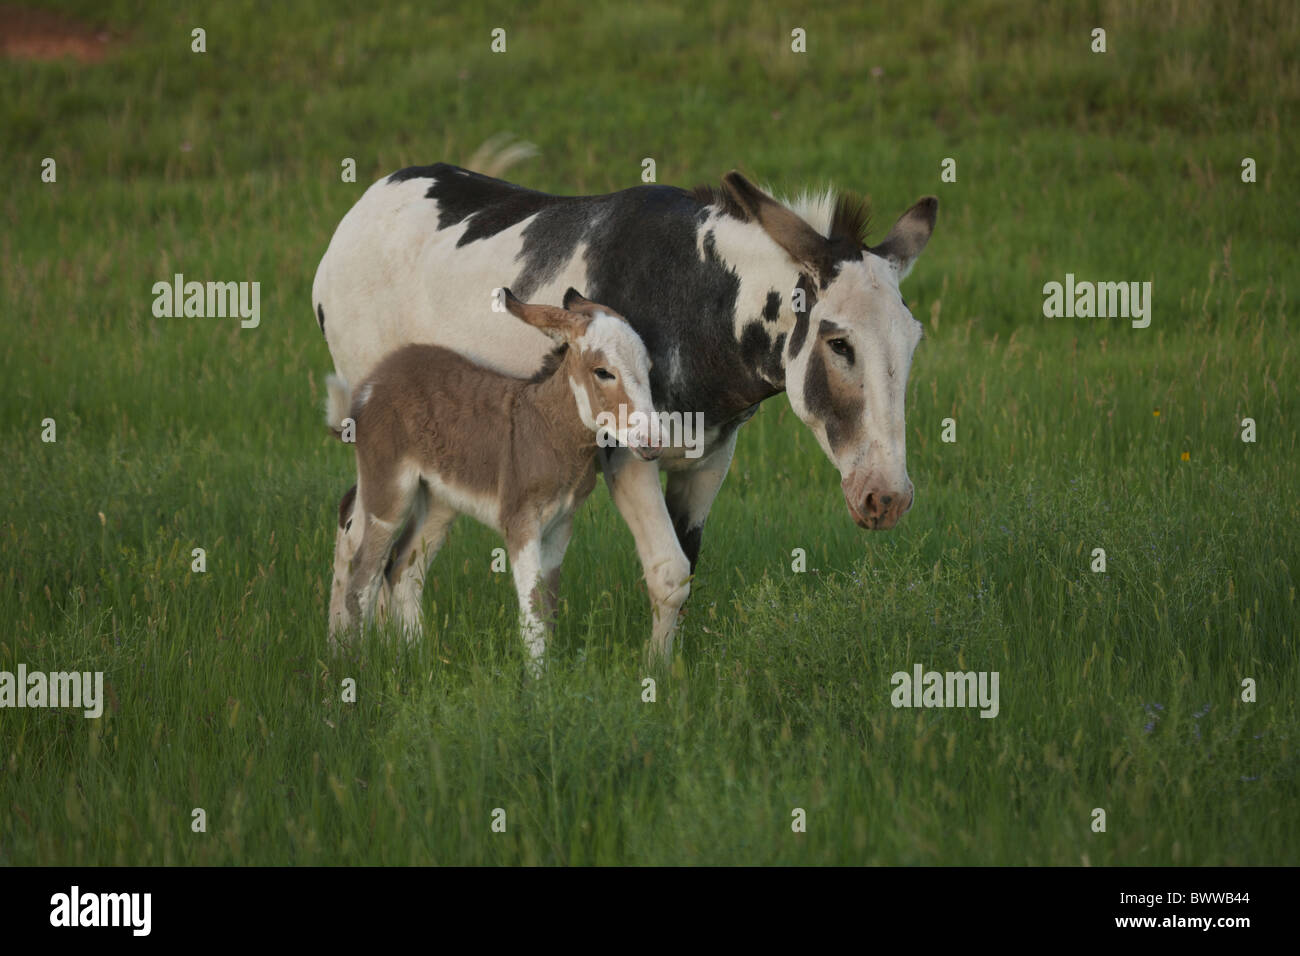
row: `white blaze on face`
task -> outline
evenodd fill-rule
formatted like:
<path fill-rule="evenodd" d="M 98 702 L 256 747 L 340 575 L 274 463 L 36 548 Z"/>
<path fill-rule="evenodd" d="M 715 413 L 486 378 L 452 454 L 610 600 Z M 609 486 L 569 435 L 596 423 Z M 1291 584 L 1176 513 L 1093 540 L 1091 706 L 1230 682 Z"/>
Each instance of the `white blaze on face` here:
<path fill-rule="evenodd" d="M 921 325 L 911 315 L 899 294 L 897 273 L 887 260 L 868 254 L 860 260 L 845 263 L 828 288 L 820 292 L 809 317 L 807 333 L 797 353 L 787 361 L 787 388 L 794 411 L 814 432 L 824 451 L 847 481 L 865 482 L 898 491 L 907 490 L 904 401 L 913 352 L 921 337 Z M 828 347 L 832 339 L 844 339 L 852 349 L 852 363 Z"/>
<path fill-rule="evenodd" d="M 650 438 L 650 423 L 656 415 L 651 396 L 650 381 L 650 361 L 643 342 L 632 327 L 623 320 L 599 311 L 588 325 L 586 331 L 576 342 L 577 348 L 584 352 L 591 350 L 603 353 L 609 370 L 617 375 L 620 388 L 627 398 L 629 407 L 622 414 L 618 408 L 608 410 L 614 415 L 614 429 L 602 428 L 610 438 L 622 445 L 648 445 Z M 579 409 L 591 413 L 592 405 L 585 395 L 579 396 Z M 583 421 L 595 432 L 599 429 L 594 415 L 590 420 L 584 415 Z M 582 390 L 571 380 L 576 395 Z M 610 420 L 603 417 L 601 426 Z"/>
<path fill-rule="evenodd" d="M 598 427 L 587 388 L 580 382 L 571 376 L 568 381 L 576 402 L 580 418 L 584 425 L 595 433 Z"/>

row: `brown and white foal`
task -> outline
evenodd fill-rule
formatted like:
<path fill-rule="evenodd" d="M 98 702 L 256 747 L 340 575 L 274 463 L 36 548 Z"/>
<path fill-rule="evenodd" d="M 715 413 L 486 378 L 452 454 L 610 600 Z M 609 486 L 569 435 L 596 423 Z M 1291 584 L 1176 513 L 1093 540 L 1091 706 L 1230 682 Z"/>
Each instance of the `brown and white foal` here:
<path fill-rule="evenodd" d="M 344 380 L 330 377 L 328 420 L 335 432 L 342 432 L 346 415 L 354 421 L 358 479 L 351 520 L 365 521 L 360 547 L 351 561 L 336 553 L 334 593 L 343 599 L 331 601 L 330 640 L 335 647 L 341 634 L 371 616 L 388 568 L 400 572 L 410 562 L 427 569 L 457 514 L 469 514 L 504 535 L 521 610 L 521 632 L 535 674 L 540 672 L 547 629 L 553 622 L 560 566 L 571 535 L 573 516 L 595 485 L 597 443 L 626 445 L 648 461 L 659 454 L 649 443 L 649 423 L 655 416 L 650 389 L 650 362 L 640 336 L 616 313 L 568 289 L 563 308 L 523 303 L 502 289 L 507 311 L 560 343 L 538 373 L 529 381 L 508 377 L 475 364 L 455 352 L 433 345 L 408 345 L 388 354 L 353 394 Z M 419 589 L 404 591 L 396 602 L 409 639 L 421 633 Z"/>

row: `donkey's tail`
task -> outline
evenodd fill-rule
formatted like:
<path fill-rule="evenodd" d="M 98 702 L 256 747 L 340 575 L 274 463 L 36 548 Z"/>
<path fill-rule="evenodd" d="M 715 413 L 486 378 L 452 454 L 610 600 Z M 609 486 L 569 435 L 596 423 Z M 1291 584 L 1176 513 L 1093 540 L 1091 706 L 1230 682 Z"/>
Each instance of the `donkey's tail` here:
<path fill-rule="evenodd" d="M 350 413 L 352 401 L 350 386 L 344 379 L 331 373 L 326 378 L 327 397 L 326 402 L 326 420 L 329 428 L 337 434 L 341 435 L 343 428 L 343 421 Z"/>
<path fill-rule="evenodd" d="M 537 155 L 538 149 L 533 143 L 514 139 L 513 135 L 508 133 L 498 133 L 484 142 L 465 164 L 467 168 L 493 178 L 499 178 L 510 168 L 525 160 Z"/>

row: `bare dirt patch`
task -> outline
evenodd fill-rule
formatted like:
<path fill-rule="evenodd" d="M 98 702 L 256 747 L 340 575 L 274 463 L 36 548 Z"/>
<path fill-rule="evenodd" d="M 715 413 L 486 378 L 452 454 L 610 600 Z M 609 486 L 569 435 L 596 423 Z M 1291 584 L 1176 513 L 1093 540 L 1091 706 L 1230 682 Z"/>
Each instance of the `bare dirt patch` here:
<path fill-rule="evenodd" d="M 106 30 L 81 23 L 56 13 L 0 4 L 0 57 L 22 60 L 55 60 L 69 58 L 84 63 L 96 62 L 104 58 L 113 46 L 115 38 Z"/>

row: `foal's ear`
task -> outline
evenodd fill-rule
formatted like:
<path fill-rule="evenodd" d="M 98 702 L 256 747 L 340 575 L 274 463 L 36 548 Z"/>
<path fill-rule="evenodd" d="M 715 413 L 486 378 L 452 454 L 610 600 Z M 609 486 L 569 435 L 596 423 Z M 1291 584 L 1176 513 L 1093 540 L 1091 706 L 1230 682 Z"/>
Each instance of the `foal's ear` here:
<path fill-rule="evenodd" d="M 558 343 L 563 343 L 579 336 L 585 331 L 588 319 L 558 307 L 539 304 L 523 303 L 514 296 L 508 288 L 503 288 L 502 293 L 508 311 L 526 323 L 541 331 Z"/>
<path fill-rule="evenodd" d="M 828 241 L 799 216 L 764 192 L 734 169 L 723 177 L 723 185 L 730 196 L 750 219 L 758 223 L 768 235 L 800 265 L 819 276 L 823 276 L 830 267 L 830 253 Z"/>
<path fill-rule="evenodd" d="M 531 307 L 517 298 L 508 287 L 500 287 L 503 302 L 509 312 L 519 318 L 524 319 L 527 311 Z"/>
<path fill-rule="evenodd" d="M 575 288 L 569 287 L 566 292 L 563 299 L 563 309 L 584 314 L 592 314 L 600 307 L 594 302 L 584 297 Z"/>
<path fill-rule="evenodd" d="M 899 281 L 905 277 L 929 240 L 936 222 L 938 201 L 933 195 L 922 198 L 902 215 L 882 242 L 874 247 L 869 247 L 870 252 L 888 260 L 897 272 Z"/>

